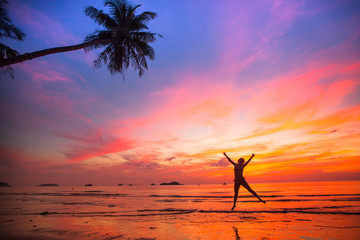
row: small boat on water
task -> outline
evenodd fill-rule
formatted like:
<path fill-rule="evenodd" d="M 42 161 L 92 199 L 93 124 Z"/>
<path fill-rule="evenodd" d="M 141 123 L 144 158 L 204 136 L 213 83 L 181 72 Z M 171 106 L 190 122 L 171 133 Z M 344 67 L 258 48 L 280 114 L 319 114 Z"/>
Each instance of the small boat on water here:
<path fill-rule="evenodd" d="M 222 185 L 227 185 L 226 181 L 225 183 L 225 177 Z"/>

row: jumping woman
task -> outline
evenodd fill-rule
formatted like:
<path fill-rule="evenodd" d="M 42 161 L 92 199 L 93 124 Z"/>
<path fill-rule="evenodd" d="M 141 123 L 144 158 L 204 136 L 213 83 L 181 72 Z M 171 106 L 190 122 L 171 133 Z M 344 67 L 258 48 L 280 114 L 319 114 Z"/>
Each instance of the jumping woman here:
<path fill-rule="evenodd" d="M 249 184 L 248 184 L 243 176 L 243 170 L 255 155 L 253 153 L 252 155 L 248 160 L 245 164 L 245 162 L 243 158 L 239 158 L 238 161 L 238 163 L 233 162 L 226 154 L 225 152 L 223 153 L 228 160 L 228 161 L 234 165 L 234 172 L 235 176 L 234 185 L 234 202 L 231 211 L 233 211 L 236 206 L 236 203 L 240 186 L 242 185 L 245 188 L 262 202 L 265 203 L 267 203 L 261 199 L 257 194 L 257 193 L 250 188 Z"/>

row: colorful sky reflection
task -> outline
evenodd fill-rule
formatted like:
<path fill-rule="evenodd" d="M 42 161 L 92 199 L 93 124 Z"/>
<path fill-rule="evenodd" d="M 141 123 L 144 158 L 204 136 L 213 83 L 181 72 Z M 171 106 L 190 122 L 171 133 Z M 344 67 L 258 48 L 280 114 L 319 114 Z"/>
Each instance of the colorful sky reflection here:
<path fill-rule="evenodd" d="M 158 18 L 149 25 L 151 31 L 161 33 L 164 37 L 155 43 L 156 59 L 149 63 L 149 70 L 141 79 L 132 71 L 127 71 L 124 78 L 119 75 L 111 76 L 107 69 L 93 70 L 92 63 L 96 55 L 82 51 L 53 55 L 14 65 L 15 79 L 2 75 L 0 83 L 1 113 L 0 180 L 16 186 L 55 182 L 61 185 L 82 185 L 90 182 L 95 185 L 144 184 L 178 181 L 187 184 L 232 182 L 232 167 L 221 154 L 225 150 L 231 158 L 256 156 L 244 172 L 249 182 L 310 181 L 325 180 L 360 180 L 360 12 L 360 1 L 261 1 L 153 0 L 134 2 L 142 5 L 138 10 L 158 12 Z M 79 43 L 98 27 L 82 12 L 87 5 L 103 8 L 103 1 L 13 0 L 9 4 L 9 12 L 13 22 L 27 34 L 24 42 L 5 41 L 21 53 L 52 47 Z"/>

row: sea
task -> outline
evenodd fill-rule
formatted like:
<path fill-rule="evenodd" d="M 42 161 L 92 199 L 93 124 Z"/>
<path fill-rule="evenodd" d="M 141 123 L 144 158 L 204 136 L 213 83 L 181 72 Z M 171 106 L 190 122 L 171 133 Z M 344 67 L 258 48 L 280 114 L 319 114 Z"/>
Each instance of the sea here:
<path fill-rule="evenodd" d="M 233 184 L 193 185 L 118 186 L 28 187 L 0 187 L 0 239 L 55 239 L 127 239 L 144 240 L 167 239 L 306 239 L 333 239 L 360 240 L 360 181 L 337 181 L 335 182 L 307 182 L 285 183 L 249 184 L 267 204 L 261 203 L 244 188 L 240 188 L 237 206 L 234 211 L 231 211 L 233 200 Z"/>

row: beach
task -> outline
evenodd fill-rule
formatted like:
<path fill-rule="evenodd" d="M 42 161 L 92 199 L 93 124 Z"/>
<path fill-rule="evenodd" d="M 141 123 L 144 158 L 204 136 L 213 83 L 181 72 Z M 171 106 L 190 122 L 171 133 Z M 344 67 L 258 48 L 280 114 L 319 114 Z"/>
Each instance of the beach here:
<path fill-rule="evenodd" d="M 5 187 L 0 189 L 1 206 L 0 211 L 0 239 L 152 239 L 348 239 L 360 239 L 360 181 L 337 182 L 276 183 L 266 184 L 249 184 L 267 203 L 263 204 L 241 187 L 236 209 L 232 212 L 233 184 L 162 186 L 121 186 L 61 187 Z"/>

